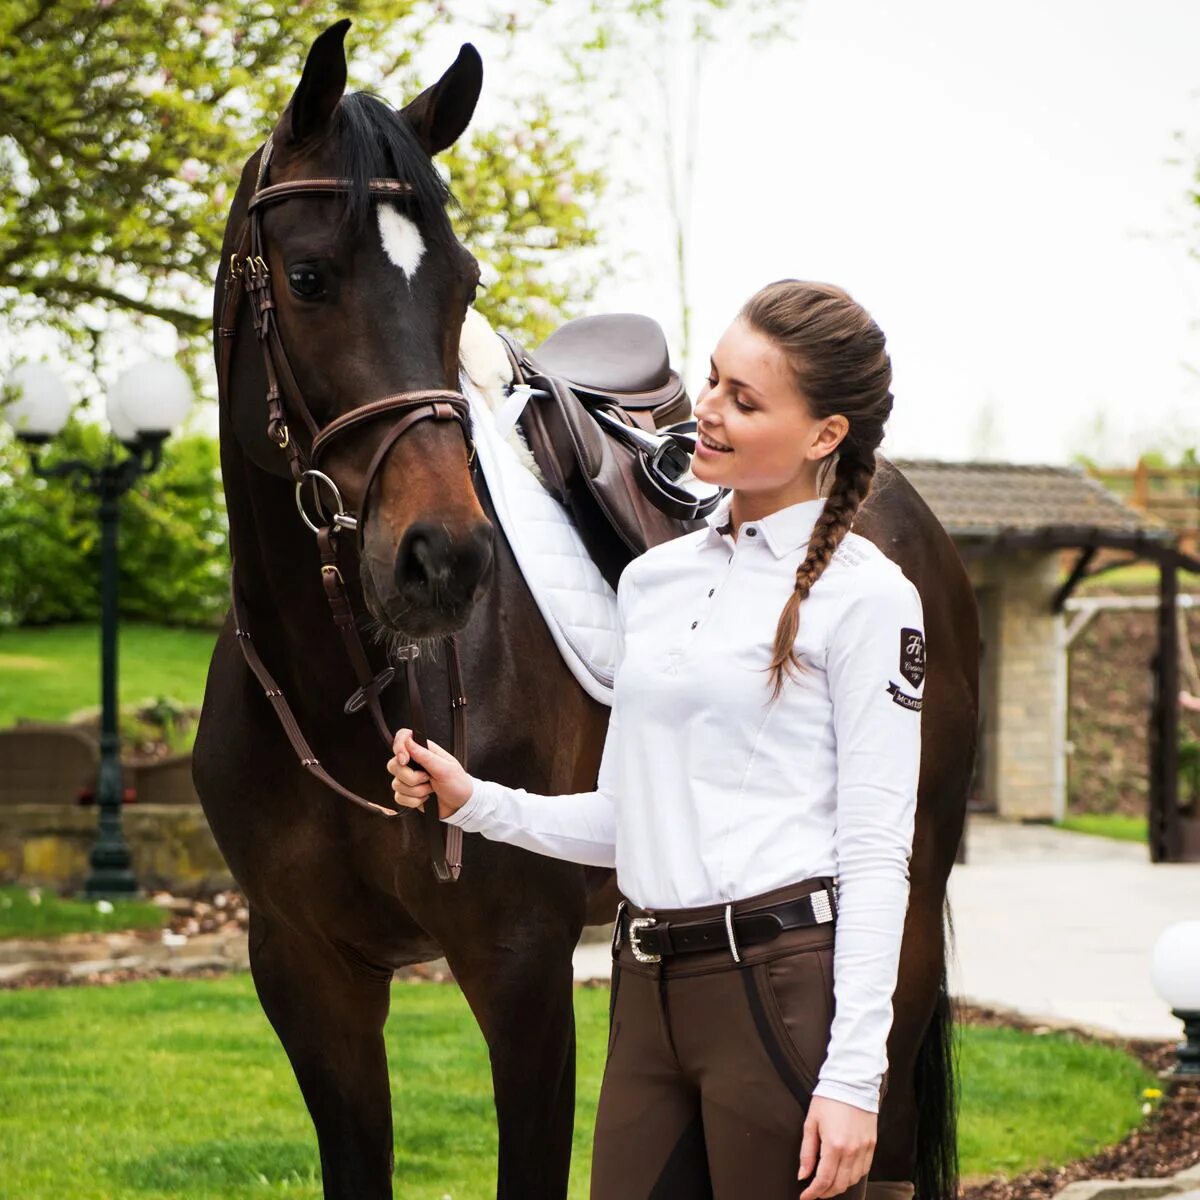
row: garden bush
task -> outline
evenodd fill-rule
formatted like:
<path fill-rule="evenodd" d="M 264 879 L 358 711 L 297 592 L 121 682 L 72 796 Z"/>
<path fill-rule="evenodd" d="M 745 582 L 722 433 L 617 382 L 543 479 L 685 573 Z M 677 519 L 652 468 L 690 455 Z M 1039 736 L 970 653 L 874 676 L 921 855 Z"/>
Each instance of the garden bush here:
<path fill-rule="evenodd" d="M 120 535 L 120 610 L 122 617 L 191 626 L 214 625 L 228 606 L 227 526 L 216 439 L 191 433 L 168 439 L 159 469 L 139 479 L 122 500 Z M 41 480 L 32 470 L 27 449 L 10 434 L 0 435 L 0 627 L 98 620 L 100 608 L 100 533 L 96 500 L 78 479 Z M 96 465 L 109 453 L 123 454 L 99 427 L 74 420 L 43 454 L 46 466 L 78 457 Z"/>

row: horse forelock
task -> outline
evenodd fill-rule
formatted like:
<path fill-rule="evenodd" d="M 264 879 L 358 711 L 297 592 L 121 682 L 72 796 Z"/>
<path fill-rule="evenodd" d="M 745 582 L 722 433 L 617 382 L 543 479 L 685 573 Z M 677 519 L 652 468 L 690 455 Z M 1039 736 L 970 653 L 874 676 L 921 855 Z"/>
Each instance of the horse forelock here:
<path fill-rule="evenodd" d="M 398 179 L 409 183 L 413 194 L 396 209 L 421 227 L 423 239 L 452 237 L 446 206 L 458 207 L 449 188 L 401 113 L 370 92 L 356 92 L 345 95 L 335 110 L 330 132 L 337 159 L 337 174 L 352 183 L 342 212 L 345 225 L 354 235 L 361 235 L 373 210 L 368 185 L 372 178 Z"/>

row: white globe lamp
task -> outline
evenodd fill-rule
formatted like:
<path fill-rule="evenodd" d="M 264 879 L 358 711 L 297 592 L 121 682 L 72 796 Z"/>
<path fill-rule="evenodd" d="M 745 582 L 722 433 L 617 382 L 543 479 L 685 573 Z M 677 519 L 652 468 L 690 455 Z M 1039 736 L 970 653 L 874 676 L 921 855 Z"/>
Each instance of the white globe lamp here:
<path fill-rule="evenodd" d="M 191 383 L 186 374 L 176 363 L 165 359 L 152 359 L 128 369 L 115 381 L 107 396 L 107 412 L 114 432 L 121 441 L 140 435 L 156 439 L 165 438 L 183 422 L 191 407 L 193 395 Z"/>
<path fill-rule="evenodd" d="M 109 391 L 106 397 L 106 414 L 112 434 L 121 442 L 127 446 L 133 446 L 138 440 L 140 435 L 123 410 L 113 391 Z"/>
<path fill-rule="evenodd" d="M 1200 919 L 1190 919 L 1174 923 L 1161 932 L 1153 947 L 1151 963 L 1151 978 L 1156 991 L 1183 1023 L 1185 1040 L 1178 1045 L 1176 1065 L 1163 1075 L 1171 1081 L 1188 1081 L 1200 1083 Z"/>
<path fill-rule="evenodd" d="M 32 442 L 45 442 L 61 431 L 70 413 L 72 401 L 64 383 L 54 371 L 41 363 L 24 363 L 15 368 L 5 381 L 5 393 L 12 396 L 11 401 L 4 405 L 0 413 L 22 439 Z"/>

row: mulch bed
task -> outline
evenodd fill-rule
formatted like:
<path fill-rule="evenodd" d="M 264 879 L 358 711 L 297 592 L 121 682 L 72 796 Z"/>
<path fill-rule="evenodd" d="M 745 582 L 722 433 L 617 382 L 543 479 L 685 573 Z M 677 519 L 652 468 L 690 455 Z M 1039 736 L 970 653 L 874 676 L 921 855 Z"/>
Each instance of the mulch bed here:
<path fill-rule="evenodd" d="M 236 890 L 227 889 L 200 897 L 179 897 L 163 892 L 152 895 L 150 899 L 168 910 L 171 914 L 168 927 L 172 933 L 188 936 L 221 932 L 247 931 L 249 924 L 249 910 L 244 896 Z"/>
<path fill-rule="evenodd" d="M 1060 1167 L 1030 1171 L 1012 1178 L 996 1178 L 972 1182 L 960 1188 L 960 1200 L 1049 1200 L 1073 1181 L 1089 1179 L 1163 1178 L 1200 1163 L 1200 1085 L 1182 1086 L 1170 1092 L 1164 1084 L 1162 1098 L 1155 1103 L 1141 1126 L 1120 1142 L 1089 1157 Z M 1135 1056 L 1156 1074 L 1174 1062 L 1174 1042 L 1099 1036 L 1095 1031 L 1061 1025 L 1047 1026 L 1010 1011 L 959 1002 L 955 1007 L 959 1023 L 1016 1029 L 1032 1032 L 1064 1032 L 1084 1040 L 1102 1041 Z M 171 911 L 170 932 L 182 936 L 243 930 L 249 925 L 245 898 L 230 890 L 201 898 L 157 897 Z M 0 984 L 0 990 L 76 986 L 110 986 L 137 980 L 170 977 L 174 972 L 163 968 L 130 968 L 68 978 L 54 968 L 10 984 Z M 443 981 L 448 977 L 438 964 L 418 964 L 397 974 L 410 981 Z M 188 972 L 188 978 L 218 978 L 229 972 L 205 966 Z"/>
<path fill-rule="evenodd" d="M 1069 1184 L 1079 1180 L 1149 1178 L 1163 1178 L 1200 1163 L 1200 1085 L 1184 1085 L 1171 1092 L 1161 1083 L 1163 1094 L 1139 1128 L 1130 1133 L 1125 1139 L 1090 1156 L 1057 1168 L 1033 1170 L 1011 1178 L 995 1178 L 961 1187 L 961 1200 L 1049 1200 Z M 1141 1039 L 1101 1038 L 1091 1031 L 1056 1025 L 1053 1032 L 1069 1032 L 1083 1040 L 1103 1041 L 1133 1055 L 1155 1073 L 1173 1064 L 1175 1043 Z M 959 1022 L 1045 1033 L 1049 1027 L 1010 1012 L 961 1003 L 956 1006 Z"/>
<path fill-rule="evenodd" d="M 164 933 L 179 939 L 189 939 L 201 935 L 246 933 L 249 925 L 249 911 L 244 895 L 233 889 L 225 889 L 200 896 L 184 897 L 162 892 L 149 895 L 150 901 L 164 908 L 170 915 L 162 928 L 131 931 L 128 936 L 140 941 L 153 942 L 164 938 Z M 12 980 L 0 980 L 0 991 L 77 986 L 107 986 L 139 980 L 179 977 L 182 968 L 189 979 L 215 978 L 229 973 L 224 967 L 202 965 L 192 966 L 184 960 L 173 969 L 167 966 L 125 967 L 75 975 L 68 969 L 52 965 Z M 104 934 L 65 934 L 59 941 L 94 940 L 100 947 Z"/>

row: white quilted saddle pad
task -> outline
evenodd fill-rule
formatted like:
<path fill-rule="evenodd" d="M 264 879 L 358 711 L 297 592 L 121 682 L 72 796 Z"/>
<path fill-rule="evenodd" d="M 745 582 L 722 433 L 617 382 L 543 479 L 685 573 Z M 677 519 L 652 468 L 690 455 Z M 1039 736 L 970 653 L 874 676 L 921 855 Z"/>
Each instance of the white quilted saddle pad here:
<path fill-rule="evenodd" d="M 524 463 L 514 442 L 517 435 L 513 429 L 516 415 L 511 405 L 497 409 L 464 368 L 460 373 L 460 389 L 469 400 L 477 455 L 503 530 L 530 591 L 567 666 L 590 696 L 611 707 L 617 623 L 616 595 L 589 556 L 567 509 L 554 497 Z"/>

